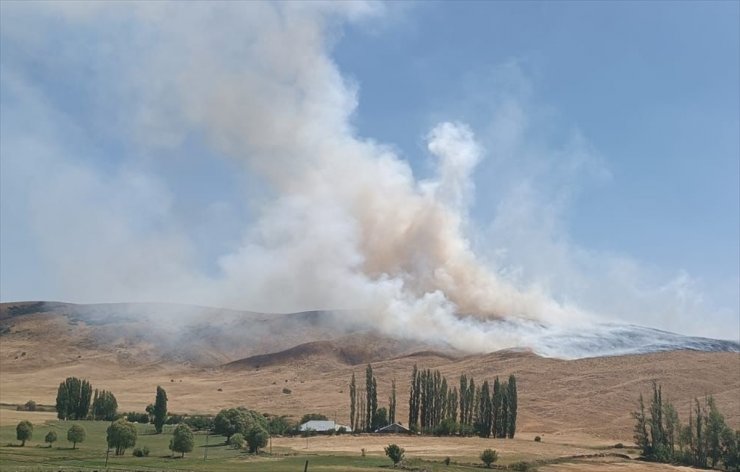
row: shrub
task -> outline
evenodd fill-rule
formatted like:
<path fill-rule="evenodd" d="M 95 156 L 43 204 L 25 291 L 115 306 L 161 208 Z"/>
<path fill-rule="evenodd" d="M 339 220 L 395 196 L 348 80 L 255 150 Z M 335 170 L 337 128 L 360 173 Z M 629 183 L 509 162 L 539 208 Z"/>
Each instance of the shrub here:
<path fill-rule="evenodd" d="M 483 451 L 480 456 L 481 461 L 486 465 L 486 467 L 490 468 L 491 464 L 495 463 L 498 458 L 498 453 L 490 448 Z"/>
<path fill-rule="evenodd" d="M 526 472 L 535 470 L 534 466 L 524 461 L 520 461 L 515 463 L 511 464 L 510 468 L 513 470 L 520 472 Z"/>
<path fill-rule="evenodd" d="M 328 420 L 328 417 L 322 414 L 314 413 L 308 413 L 310 414 L 306 414 L 300 419 L 300 424 L 303 424 L 309 421 L 313 420 L 317 420 L 324 421 Z"/>
<path fill-rule="evenodd" d="M 240 433 L 236 433 L 229 438 L 228 443 L 232 448 L 236 449 L 240 449 L 244 447 L 245 441 L 244 436 Z"/>
<path fill-rule="evenodd" d="M 347 433 L 347 428 L 344 426 L 342 426 L 338 428 L 336 432 L 337 435 L 341 435 Z"/>
<path fill-rule="evenodd" d="M 403 458 L 405 451 L 404 449 L 395 444 L 391 444 L 385 448 L 385 454 L 393 461 L 394 467 L 403 460 Z"/>
<path fill-rule="evenodd" d="M 541 437 L 539 436 L 535 436 L 534 441 L 537 442 L 541 442 Z"/>
<path fill-rule="evenodd" d="M 26 411 L 36 411 L 37 409 L 37 405 L 35 401 L 31 400 L 28 400 L 24 405 L 25 412 Z"/>
<path fill-rule="evenodd" d="M 365 448 L 361 448 L 361 455 L 362 457 L 366 457 L 366 450 Z"/>
<path fill-rule="evenodd" d="M 290 394 L 292 393 L 291 389 L 287 388 L 283 388 L 282 391 L 283 394 Z"/>
<path fill-rule="evenodd" d="M 169 416 L 168 416 L 165 422 L 165 424 L 172 425 L 176 425 L 184 422 L 185 421 L 185 417 L 183 415 L 173 414 Z"/>
<path fill-rule="evenodd" d="M 443 460 L 445 461 L 443 461 L 446 466 L 450 466 L 449 465 L 451 461 L 451 458 L 448 456 Z"/>
<path fill-rule="evenodd" d="M 618 443 L 614 445 L 614 448 L 619 449 L 620 449 L 624 448 L 624 444 L 622 443 Z"/>
<path fill-rule="evenodd" d="M 149 450 L 146 446 L 142 448 L 138 448 L 138 447 L 133 450 L 133 455 L 136 457 L 145 457 L 149 455 Z"/>
<path fill-rule="evenodd" d="M 458 424 L 454 421 L 449 418 L 442 421 L 435 427 L 433 431 L 434 435 L 439 436 L 450 436 L 454 434 L 459 428 Z"/>

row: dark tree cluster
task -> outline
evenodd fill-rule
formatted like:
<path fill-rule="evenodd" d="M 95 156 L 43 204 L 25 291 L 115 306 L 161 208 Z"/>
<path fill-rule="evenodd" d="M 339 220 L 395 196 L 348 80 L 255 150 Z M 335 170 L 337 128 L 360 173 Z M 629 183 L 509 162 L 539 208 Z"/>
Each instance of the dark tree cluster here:
<path fill-rule="evenodd" d="M 78 420 L 86 419 L 89 411 L 92 397 L 92 388 L 90 384 L 87 380 L 81 380 L 75 377 L 69 377 L 59 385 L 56 401 L 56 406 L 58 419 L 65 420 L 69 419 Z"/>
<path fill-rule="evenodd" d="M 638 409 L 631 414 L 635 421 L 634 438 L 645 459 L 659 462 L 678 463 L 704 468 L 716 468 L 721 462 L 726 470 L 740 471 L 740 452 L 739 448 L 740 432 L 734 431 L 726 425 L 723 415 L 719 411 L 712 396 L 706 397 L 702 403 L 695 398 L 691 409 L 688 424 L 682 425 L 674 405 L 669 401 L 663 399 L 661 387 L 654 382 L 649 408 L 647 413 L 642 393 L 639 398 Z"/>
<path fill-rule="evenodd" d="M 105 390 L 98 391 L 98 389 L 95 389 L 93 397 L 91 414 L 93 420 L 98 420 L 113 421 L 117 416 L 117 410 L 118 406 L 117 401 L 113 393 Z"/>
<path fill-rule="evenodd" d="M 482 437 L 513 438 L 516 431 L 517 403 L 517 389 L 515 376 L 511 375 L 508 381 L 501 383 L 496 376 L 492 388 L 488 381 L 477 387 L 473 378 L 469 378 L 464 374 L 460 377 L 459 390 L 455 387 L 450 388 L 446 378 L 439 371 L 419 370 L 415 365 L 412 374 L 409 401 L 409 424 L 411 429 L 434 433 L 438 435 L 449 435 L 457 433 L 464 435 L 476 434 Z"/>

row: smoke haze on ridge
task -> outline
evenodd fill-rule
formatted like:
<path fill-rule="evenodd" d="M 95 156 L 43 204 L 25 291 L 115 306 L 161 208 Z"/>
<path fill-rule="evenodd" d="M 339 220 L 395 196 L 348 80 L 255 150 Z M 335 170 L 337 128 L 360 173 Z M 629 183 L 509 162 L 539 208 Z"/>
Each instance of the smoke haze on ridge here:
<path fill-rule="evenodd" d="M 434 171 L 421 180 L 392 146 L 358 135 L 351 121 L 361 95 L 359 85 L 346 78 L 332 59 L 331 50 L 346 22 L 373 22 L 389 14 L 385 5 L 373 3 L 196 4 L 84 4 L 66 3 L 3 6 L 5 40 L 41 55 L 52 37 L 28 32 L 51 23 L 53 32 L 76 27 L 102 37 L 94 46 L 74 36 L 58 61 L 71 60 L 79 47 L 104 60 L 90 66 L 95 89 L 85 106 L 103 124 L 95 131 L 123 136 L 127 153 L 102 172 L 86 161 L 107 150 L 86 144 L 85 129 L 71 122 L 14 68 L 2 68 L 3 91 L 22 104 L 23 113 L 3 127 L 3 190 L 11 192 L 23 184 L 8 181 L 12 175 L 31 183 L 24 195 L 30 226 L 57 285 L 51 291 L 70 301 L 166 301 L 272 312 L 336 309 L 359 314 L 350 323 L 366 323 L 389 333 L 419 339 L 443 339 L 455 348 L 478 352 L 539 343 L 542 330 L 561 333 L 577 327 L 620 318 L 622 314 L 556 291 L 533 275 L 520 278 L 516 266 L 482 256 L 473 249 L 480 237 L 468 213 L 476 193 L 474 178 L 477 166 L 492 153 L 465 122 L 441 121 L 430 129 L 424 140 Z M 224 247 L 205 270 L 187 221 L 173 217 L 180 197 L 141 155 L 166 154 L 186 147 L 203 147 L 204 154 L 222 157 L 243 176 L 231 178 L 248 187 L 241 196 L 250 216 L 216 205 L 209 209 L 239 236 Z M 626 294 L 651 312 L 645 321 L 654 326 L 673 314 L 687 324 L 696 313 L 706 309 L 686 273 L 647 289 Z M 490 231 L 501 241 L 524 234 L 521 217 L 533 189 L 521 185 L 502 201 Z M 606 283 L 632 275 L 637 281 L 643 276 L 638 263 L 613 256 L 594 254 L 584 263 L 566 265 L 572 273 L 559 274 L 579 281 L 599 272 L 620 272 Z M 549 242 L 547 217 L 539 234 L 552 251 L 542 257 L 582 258 L 585 251 Z M 518 113 L 515 107 L 503 110 L 497 133 L 517 123 L 505 114 Z M 582 145 L 575 159 L 596 160 Z M 120 108 L 105 108 L 110 97 Z M 583 265 L 594 266 L 589 273 L 578 272 Z M 3 206 L 4 220 L 13 215 Z"/>

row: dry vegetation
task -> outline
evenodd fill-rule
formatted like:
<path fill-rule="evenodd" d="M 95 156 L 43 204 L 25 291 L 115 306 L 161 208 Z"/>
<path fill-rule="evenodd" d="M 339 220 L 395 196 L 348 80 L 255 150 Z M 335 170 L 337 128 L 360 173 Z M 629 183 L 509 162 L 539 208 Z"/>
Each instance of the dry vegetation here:
<path fill-rule="evenodd" d="M 605 444 L 631 441 L 632 422 L 629 415 L 640 392 L 648 393 L 652 379 L 658 380 L 684 419 L 687 415 L 690 398 L 713 394 L 731 426 L 740 427 L 740 353 L 671 352 L 643 355 L 598 358 L 569 361 L 542 358 L 526 352 L 507 351 L 465 357 L 455 353 L 428 351 L 410 356 L 407 351 L 418 347 L 369 335 L 336 336 L 329 342 L 315 343 L 271 356 L 265 356 L 222 367 L 203 367 L 158 353 L 155 345 L 141 338 L 123 338 L 101 342 L 92 334 L 101 328 L 57 313 L 28 314 L 2 318 L 2 326 L 8 328 L 0 339 L 0 403 L 23 403 L 30 399 L 46 404 L 53 404 L 59 382 L 69 375 L 88 378 L 95 387 L 114 391 L 119 401 L 119 410 L 141 410 L 152 401 L 156 385 L 163 385 L 170 399 L 170 410 L 180 413 L 213 413 L 222 408 L 243 405 L 261 411 L 298 417 L 307 412 L 319 412 L 346 424 L 349 410 L 347 384 L 352 371 L 362 374 L 365 361 L 372 360 L 379 383 L 379 400 L 386 403 L 391 379 L 398 379 L 399 418 L 406 417 L 407 380 L 413 365 L 438 369 L 455 383 L 462 372 L 474 376 L 475 380 L 516 374 L 519 386 L 519 430 L 525 435 L 541 434 L 546 444 L 559 437 L 558 443 L 567 444 L 568 438 L 579 438 L 570 444 L 584 444 L 583 437 Z M 209 357 L 235 361 L 222 351 L 211 350 Z M 283 393 L 284 386 L 291 390 L 290 394 Z M 265 353 L 274 350 L 262 345 Z"/>

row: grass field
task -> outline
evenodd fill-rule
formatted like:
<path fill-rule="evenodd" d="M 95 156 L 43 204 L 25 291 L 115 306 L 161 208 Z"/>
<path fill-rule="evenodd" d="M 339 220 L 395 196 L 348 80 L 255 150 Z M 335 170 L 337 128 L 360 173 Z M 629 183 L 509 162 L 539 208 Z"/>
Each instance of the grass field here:
<path fill-rule="evenodd" d="M 148 446 L 150 455 L 144 458 L 134 457 L 130 448 L 124 456 L 109 455 L 107 471 L 243 471 L 247 470 L 277 472 L 302 471 L 307 460 L 311 471 L 376 471 L 393 469 L 390 460 L 384 455 L 383 448 L 393 441 L 406 449 L 405 469 L 431 472 L 483 470 L 477 455 L 487 447 L 498 450 L 500 457 L 497 467 L 508 468 L 521 460 L 537 466 L 528 470 L 553 471 L 668 471 L 677 469 L 656 464 L 647 464 L 614 456 L 609 448 L 597 442 L 578 437 L 552 437 L 538 444 L 526 437 L 516 440 L 497 440 L 474 438 L 449 438 L 371 435 L 298 438 L 275 438 L 271 446 L 258 456 L 224 446 L 225 437 L 195 433 L 195 449 L 183 458 L 173 457 L 168 449 L 172 426 L 166 426 L 163 434 L 155 434 L 152 425 L 137 425 L 138 435 L 136 447 Z M 106 432 L 109 422 L 48 420 L 45 414 L 18 412 L 16 416 L 34 422 L 33 438 L 20 448 L 15 435 L 15 425 L 8 424 L 7 419 L 0 428 L 0 471 L 106 471 Z M 87 430 L 87 439 L 73 450 L 72 445 L 66 441 L 66 431 L 74 424 L 80 424 Z M 57 433 L 58 441 L 50 448 L 42 441 L 49 430 Z M 447 467 L 442 461 L 449 456 L 452 463 Z"/>

